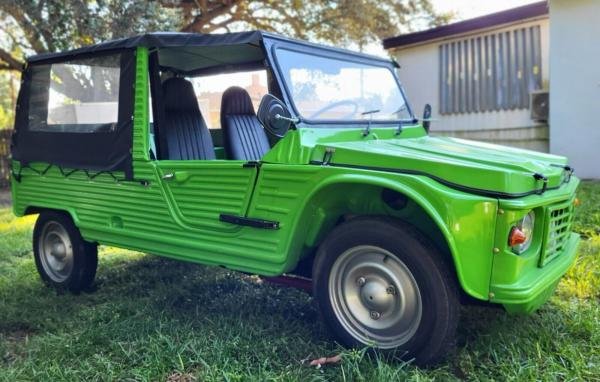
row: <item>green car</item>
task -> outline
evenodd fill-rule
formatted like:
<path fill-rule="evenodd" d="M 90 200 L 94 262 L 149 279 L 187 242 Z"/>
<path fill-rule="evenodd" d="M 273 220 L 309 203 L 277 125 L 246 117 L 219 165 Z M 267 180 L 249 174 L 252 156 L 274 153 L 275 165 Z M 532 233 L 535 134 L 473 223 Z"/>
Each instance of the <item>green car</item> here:
<path fill-rule="evenodd" d="M 453 346 L 461 302 L 477 300 L 504 306 L 508 312 L 532 312 L 550 297 L 560 279 L 574 261 L 579 237 L 570 231 L 578 181 L 564 157 L 458 139 L 429 136 L 428 119 L 419 122 L 407 102 L 392 61 L 257 31 L 216 35 L 152 33 L 68 51 L 30 57 L 24 69 L 12 147 L 12 192 L 15 215 L 39 214 L 32 239 L 36 266 L 45 284 L 79 293 L 93 283 L 97 265 L 97 244 L 108 245 L 265 276 L 284 276 L 309 281 L 324 319 L 341 344 L 348 346 L 371 346 L 426 365 L 442 359 Z"/>

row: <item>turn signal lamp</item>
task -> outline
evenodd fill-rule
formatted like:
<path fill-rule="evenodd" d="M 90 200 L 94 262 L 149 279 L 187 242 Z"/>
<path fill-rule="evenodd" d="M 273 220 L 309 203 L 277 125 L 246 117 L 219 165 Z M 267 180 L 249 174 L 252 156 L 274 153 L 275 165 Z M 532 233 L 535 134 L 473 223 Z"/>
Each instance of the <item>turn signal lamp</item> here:
<path fill-rule="evenodd" d="M 524 232 L 522 231 L 517 227 L 513 227 L 510 233 L 508 242 L 509 246 L 514 247 L 521 244 L 525 243 L 527 240 L 527 238 Z"/>
<path fill-rule="evenodd" d="M 528 249 L 531 244 L 533 236 L 535 215 L 533 211 L 530 211 L 524 218 L 517 222 L 517 224 L 511 228 L 508 239 L 508 244 L 515 252 L 520 254 Z"/>

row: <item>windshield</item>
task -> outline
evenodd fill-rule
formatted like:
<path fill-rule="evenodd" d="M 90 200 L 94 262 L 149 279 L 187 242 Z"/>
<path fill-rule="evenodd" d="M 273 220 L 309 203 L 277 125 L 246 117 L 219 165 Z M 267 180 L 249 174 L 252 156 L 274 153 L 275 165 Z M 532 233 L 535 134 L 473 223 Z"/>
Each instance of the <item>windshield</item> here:
<path fill-rule="evenodd" d="M 304 118 L 310 120 L 330 121 L 341 120 L 351 121 L 370 120 L 400 120 L 413 119 L 391 69 L 386 67 L 348 61 L 293 51 L 285 49 L 277 49 L 277 59 L 297 112 Z"/>

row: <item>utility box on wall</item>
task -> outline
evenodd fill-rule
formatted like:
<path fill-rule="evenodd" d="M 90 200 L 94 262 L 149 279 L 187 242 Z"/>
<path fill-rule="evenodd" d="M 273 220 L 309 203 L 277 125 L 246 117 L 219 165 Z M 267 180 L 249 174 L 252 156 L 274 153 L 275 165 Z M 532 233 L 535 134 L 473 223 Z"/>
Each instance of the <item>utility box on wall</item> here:
<path fill-rule="evenodd" d="M 545 90 L 541 90 L 539 91 L 532 91 L 530 94 L 530 103 L 531 119 L 535 121 L 543 122 L 547 122 L 549 117 L 549 92 Z"/>

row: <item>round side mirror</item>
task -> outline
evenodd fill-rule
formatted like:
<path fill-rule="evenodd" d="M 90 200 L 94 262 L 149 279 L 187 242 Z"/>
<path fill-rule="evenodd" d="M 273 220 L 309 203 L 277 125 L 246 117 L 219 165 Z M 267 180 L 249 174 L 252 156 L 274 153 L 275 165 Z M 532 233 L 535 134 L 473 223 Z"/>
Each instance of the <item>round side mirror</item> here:
<path fill-rule="evenodd" d="M 261 100 L 257 114 L 258 119 L 266 130 L 277 137 L 283 137 L 290 128 L 292 123 L 298 122 L 297 120 L 291 117 L 291 114 L 284 103 L 277 98 L 267 93 Z"/>
<path fill-rule="evenodd" d="M 432 108 L 430 104 L 426 104 L 424 107 L 422 125 L 428 134 L 429 133 L 431 122 L 431 120 Z"/>

